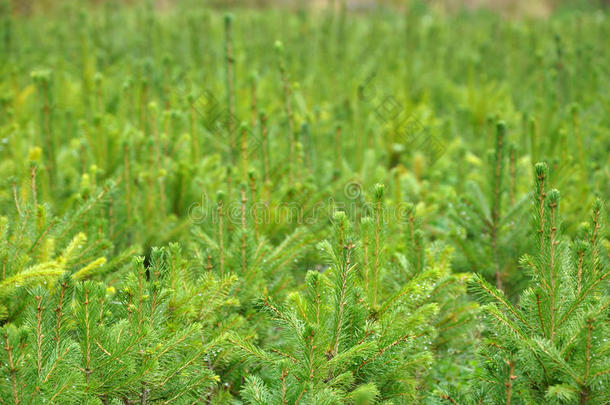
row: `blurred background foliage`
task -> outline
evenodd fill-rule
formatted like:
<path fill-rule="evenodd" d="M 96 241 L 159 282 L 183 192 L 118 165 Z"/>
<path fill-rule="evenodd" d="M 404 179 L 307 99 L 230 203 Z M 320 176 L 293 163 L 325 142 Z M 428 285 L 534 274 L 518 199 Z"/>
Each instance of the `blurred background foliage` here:
<path fill-rule="evenodd" d="M 485 8 L 494 10 L 510 16 L 518 16 L 547 17 L 555 10 L 562 7 L 579 8 L 601 7 L 610 5 L 610 0 L 419 0 L 415 2 L 407 0 L 148 0 L 158 9 L 162 9 L 172 7 L 178 4 L 182 6 L 191 4 L 200 7 L 201 5 L 218 8 L 253 7 L 283 7 L 297 9 L 307 8 L 318 9 L 339 9 L 343 7 L 355 11 L 364 11 L 380 7 L 387 7 L 404 8 L 414 3 L 424 3 L 431 7 L 441 11 L 455 12 L 461 9 L 472 9 Z M 27 14 L 52 9 L 63 2 L 56 0 L 12 0 L 13 9 L 15 13 Z M 138 0 L 82 0 L 78 2 L 97 5 L 117 3 L 128 4 L 140 4 Z"/>

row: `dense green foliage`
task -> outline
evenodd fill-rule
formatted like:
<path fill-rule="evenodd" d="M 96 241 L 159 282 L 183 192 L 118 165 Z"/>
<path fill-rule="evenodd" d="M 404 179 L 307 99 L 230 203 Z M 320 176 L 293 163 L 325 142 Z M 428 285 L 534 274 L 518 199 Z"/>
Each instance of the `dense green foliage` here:
<path fill-rule="evenodd" d="M 165 8 L 149 2 L 86 4 L 68 1 L 24 11 L 14 0 L 0 0 L 0 404 L 194 404 L 416 404 L 606 404 L 610 402 L 609 245 L 604 225 L 610 193 L 610 71 L 608 10 L 585 3 L 559 7 L 549 18 L 508 18 L 486 10 L 447 12 L 414 0 L 399 8 L 377 8 L 364 12 L 343 7 L 282 9 L 238 9 L 228 13 L 187 0 Z"/>

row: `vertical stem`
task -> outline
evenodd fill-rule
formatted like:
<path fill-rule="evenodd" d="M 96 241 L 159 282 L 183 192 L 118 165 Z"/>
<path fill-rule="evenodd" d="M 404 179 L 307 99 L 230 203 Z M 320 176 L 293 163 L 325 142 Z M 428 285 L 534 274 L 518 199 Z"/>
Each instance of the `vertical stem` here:
<path fill-rule="evenodd" d="M 407 224 L 408 228 L 409 246 L 410 259 L 412 265 L 416 262 L 415 239 L 415 222 L 414 207 L 410 209 L 408 215 L 408 220 Z"/>
<path fill-rule="evenodd" d="M 230 117 L 229 117 L 227 125 L 228 125 L 230 150 L 232 162 L 235 158 L 234 149 L 234 126 L 233 119 L 235 116 L 234 89 L 234 61 L 231 30 L 232 24 L 232 15 L 225 15 L 225 22 L 226 52 L 226 86 L 228 109 Z"/>
<path fill-rule="evenodd" d="M 208 272 L 209 271 L 213 269 L 213 266 L 211 262 L 212 258 L 211 255 L 208 254 L 206 260 L 206 264 L 205 268 Z"/>
<path fill-rule="evenodd" d="M 309 377 L 310 381 L 313 381 L 314 375 L 314 342 L 315 330 L 311 329 L 310 335 L 306 337 L 309 342 L 309 354 L 308 364 L 309 366 Z M 299 399 L 294 403 L 299 403 L 300 401 Z M 299 397 L 302 395 L 302 392 Z"/>
<path fill-rule="evenodd" d="M 252 211 L 254 226 L 255 233 L 257 240 L 259 236 L 258 227 L 258 221 L 256 209 L 257 200 L 256 189 L 255 177 L 253 173 L 250 173 L 249 177 L 250 183 L 250 188 L 252 199 Z"/>
<path fill-rule="evenodd" d="M 536 56 L 537 60 L 538 70 L 538 85 L 537 87 L 538 99 L 542 100 L 542 94 L 544 82 L 544 75 L 543 64 L 542 53 L 538 52 Z"/>
<path fill-rule="evenodd" d="M 6 350 L 8 358 L 8 364 L 9 370 L 11 374 L 11 379 L 13 398 L 14 404 L 17 405 L 21 403 L 19 396 L 17 382 L 16 369 L 13 357 L 12 347 L 9 340 L 8 332 L 5 331 L 5 335 L 4 336 L 5 340 L 5 344 L 4 349 Z"/>
<path fill-rule="evenodd" d="M 380 258 L 381 221 L 381 198 L 378 198 L 376 202 L 375 219 L 375 242 L 373 254 L 374 258 L 373 263 L 373 281 L 372 279 L 373 287 L 373 307 L 376 307 L 377 295 L 378 282 L 379 264 Z"/>
<path fill-rule="evenodd" d="M 268 152 L 269 150 L 268 139 L 267 116 L 263 113 L 260 114 L 261 137 L 263 156 L 263 167 L 265 184 L 269 181 L 269 159 Z"/>
<path fill-rule="evenodd" d="M 257 107 L 256 84 L 256 74 L 253 74 L 251 80 L 251 128 L 253 133 L 256 127 L 258 116 Z"/>
<path fill-rule="evenodd" d="M 146 387 L 142 387 L 141 391 L 140 400 L 140 405 L 147 405 L 149 391 Z"/>
<path fill-rule="evenodd" d="M 536 121 L 531 117 L 529 121 L 530 139 L 531 159 L 534 163 L 538 161 L 538 134 L 537 125 Z"/>
<path fill-rule="evenodd" d="M 514 372 L 515 364 L 511 361 L 506 361 L 509 366 L 509 376 L 508 380 L 505 384 L 506 388 L 506 405 L 510 405 L 512 396 L 513 380 L 517 378 L 515 377 Z"/>
<path fill-rule="evenodd" d="M 160 167 L 160 150 L 161 144 L 158 131 L 157 118 L 157 109 L 156 104 L 152 106 L 151 110 L 150 117 L 150 124 L 152 129 L 154 142 L 154 146 L 155 166 L 158 170 Z"/>
<path fill-rule="evenodd" d="M 587 324 L 586 329 L 587 327 L 587 341 L 585 355 L 585 372 L 584 376 L 583 381 L 587 380 L 589 376 L 591 359 L 591 335 L 593 328 L 592 319 L 588 318 L 586 322 Z"/>
<path fill-rule="evenodd" d="M 144 134 L 146 131 L 146 121 L 147 123 L 146 114 L 146 104 L 148 96 L 148 83 L 146 79 L 144 79 L 141 84 L 140 97 L 140 101 L 139 99 L 140 104 L 139 108 L 140 108 L 140 129 Z"/>
<path fill-rule="evenodd" d="M 43 106 L 44 128 L 46 146 L 48 150 L 47 153 L 49 158 L 48 161 L 48 170 L 50 175 L 54 173 L 54 162 L 55 158 L 54 153 L 54 147 L 52 134 L 51 127 L 51 112 L 49 92 L 48 84 L 47 80 L 42 82 L 43 94 L 43 100 L 44 104 Z M 51 180 L 51 187 L 53 187 L 53 183 Z"/>
<path fill-rule="evenodd" d="M 61 283 L 61 289 L 57 307 L 55 308 L 56 316 L 55 338 L 54 339 L 56 343 L 56 352 L 59 353 L 61 328 L 62 318 L 63 313 L 62 310 L 63 302 L 67 286 L 67 284 L 65 281 Z"/>
<path fill-rule="evenodd" d="M 160 205 L 159 214 L 163 220 L 165 218 L 167 206 L 166 202 L 165 181 L 165 176 L 161 175 L 158 180 L 159 186 Z"/>
<path fill-rule="evenodd" d="M 288 403 L 286 397 L 287 390 L 286 383 L 286 377 L 288 373 L 286 370 L 282 370 L 281 379 L 281 394 L 282 404 L 284 405 Z"/>
<path fill-rule="evenodd" d="M 164 106 L 166 111 L 169 111 L 171 107 L 170 96 L 170 62 L 171 62 L 169 58 L 168 58 L 164 60 L 164 71 L 163 86 L 163 90 L 165 98 L 165 104 Z"/>
<path fill-rule="evenodd" d="M 194 163 L 198 162 L 199 156 L 199 139 L 197 127 L 195 106 L 194 105 L 195 101 L 193 97 L 189 97 L 189 106 L 190 126 L 191 138 L 192 152 L 191 154 L 192 158 L 192 162 Z"/>
<path fill-rule="evenodd" d="M 423 240 L 423 236 L 420 230 L 417 230 L 414 234 L 414 250 L 416 271 L 420 273 L 423 269 L 423 257 L 424 253 Z"/>
<path fill-rule="evenodd" d="M 31 184 L 32 198 L 33 206 L 34 210 L 36 210 L 37 204 L 37 196 L 36 175 L 36 166 L 32 164 L 31 169 Z"/>
<path fill-rule="evenodd" d="M 527 154 L 528 144 L 528 127 L 529 117 L 527 112 L 523 112 L 522 115 L 522 138 L 521 143 L 523 152 Z M 530 152 L 531 154 L 531 149 Z"/>
<path fill-rule="evenodd" d="M 540 240 L 539 253 L 540 257 L 543 257 L 544 240 L 545 210 L 545 206 L 544 204 L 546 196 L 545 186 L 546 174 L 546 169 L 541 169 L 537 174 L 537 178 L 538 188 L 537 192 L 538 206 L 538 215 L 540 223 L 539 225 L 538 232 Z"/>
<path fill-rule="evenodd" d="M 11 185 L 12 187 L 13 197 L 15 204 L 18 216 L 21 217 L 22 213 L 21 210 L 17 193 L 16 184 L 14 180 Z"/>
<path fill-rule="evenodd" d="M 115 225 L 114 208 L 114 200 L 112 196 L 109 197 L 108 207 L 108 211 L 109 229 L 108 228 L 109 239 L 112 240 L 114 239 L 114 229 Z"/>
<path fill-rule="evenodd" d="M 131 206 L 130 187 L 130 181 L 131 183 L 130 174 L 129 149 L 128 143 L 124 143 L 124 171 L 125 193 L 125 197 L 126 215 L 127 223 L 130 223 Z"/>
<path fill-rule="evenodd" d="M 363 276 L 364 290 L 368 292 L 369 290 L 369 270 L 370 265 L 369 260 L 369 247 L 370 243 L 369 239 L 368 230 L 367 228 L 363 233 L 363 264 L 364 272 Z"/>
<path fill-rule="evenodd" d="M 515 157 L 516 151 L 514 147 L 515 146 L 511 146 L 509 153 L 509 160 L 510 182 L 510 202 L 511 206 L 514 205 L 515 201 L 516 173 L 516 155 Z"/>
<path fill-rule="evenodd" d="M 233 181 L 232 170 L 232 166 L 228 166 L 227 169 L 227 174 L 226 178 L 228 193 L 228 201 L 233 201 L 233 186 L 232 188 Z M 228 224 L 228 228 L 229 232 L 232 229 L 231 225 L 231 221 L 229 221 Z"/>
<path fill-rule="evenodd" d="M 503 168 L 503 156 L 505 125 L 503 122 L 497 122 L 497 129 L 496 148 L 494 161 L 493 194 L 492 219 L 491 230 L 491 239 L 494 261 L 496 285 L 497 289 L 503 289 L 499 259 L 498 244 L 499 223 L 500 217 Z"/>
<path fill-rule="evenodd" d="M 344 249 L 345 260 L 341 270 L 341 279 L 342 283 L 339 300 L 339 307 L 337 317 L 337 322 L 332 350 L 333 357 L 337 355 L 338 351 L 341 332 L 343 321 L 343 314 L 346 304 L 348 274 L 351 270 L 351 252 L 354 246 L 348 239 L 345 245 L 341 247 Z"/>
<path fill-rule="evenodd" d="M 247 136 L 248 134 L 248 130 L 247 126 L 244 122 L 241 127 L 241 154 L 242 166 L 241 181 L 245 181 L 247 177 L 248 165 L 248 140 Z"/>
<path fill-rule="evenodd" d="M 219 221 L 218 224 L 218 234 L 219 252 L 220 274 L 224 276 L 224 264 L 225 260 L 224 253 L 223 228 L 223 215 L 224 217 L 223 208 L 223 200 L 219 199 L 217 208 Z"/>
<path fill-rule="evenodd" d="M 84 287 L 84 293 L 85 301 L 84 301 L 85 319 L 85 367 L 84 371 L 86 379 L 87 385 L 88 386 L 90 378 L 91 371 L 90 366 L 91 359 L 90 348 L 91 343 L 90 334 L 89 305 L 89 301 L 88 296 L 89 292 L 86 285 Z"/>
<path fill-rule="evenodd" d="M 582 405 L 586 404 L 588 397 L 588 389 L 586 385 L 585 385 L 590 373 L 591 353 L 591 335 L 593 328 L 593 320 L 589 318 L 586 320 L 587 326 L 587 337 L 585 351 L 585 372 L 583 378 L 583 385 L 581 386 L 580 397 L 580 404 Z"/>
<path fill-rule="evenodd" d="M 591 254 L 592 260 L 594 277 L 598 275 L 601 268 L 600 248 L 598 241 L 598 234 L 601 228 L 600 219 L 601 212 L 603 204 L 601 200 L 597 199 L 594 203 L 593 212 L 591 221 L 592 229 L 591 229 L 589 241 L 591 245 Z"/>
<path fill-rule="evenodd" d="M 156 199 L 152 198 L 153 194 L 153 171 L 155 168 L 153 159 L 153 155 L 149 150 L 148 157 L 148 171 L 146 174 L 146 178 L 147 194 L 148 198 L 146 198 L 146 221 L 147 225 L 151 225 L 151 220 L 153 216 L 153 205 L 156 204 Z"/>
<path fill-rule="evenodd" d="M 102 82 L 102 77 L 98 75 L 97 74 L 95 78 L 96 92 L 96 101 L 97 113 L 101 116 L 103 113 L 103 103 Z"/>
<path fill-rule="evenodd" d="M 336 137 L 335 141 L 336 145 L 335 168 L 335 178 L 339 177 L 341 166 L 342 149 L 341 146 L 341 135 L 342 129 L 341 125 L 337 125 L 336 130 Z"/>
<path fill-rule="evenodd" d="M 168 148 L 170 132 L 171 117 L 171 113 L 169 110 L 165 110 L 163 114 L 163 129 L 164 141 L 162 147 L 162 154 L 166 155 L 167 153 L 168 155 Z"/>
<path fill-rule="evenodd" d="M 557 204 L 554 200 L 549 202 L 550 212 L 550 239 L 549 243 L 550 255 L 550 263 L 549 267 L 550 285 L 551 290 L 550 295 L 550 342 L 553 343 L 555 334 L 556 296 L 555 263 L 555 247 L 558 242 L 555 241 L 556 231 L 556 221 L 555 219 Z"/>
<path fill-rule="evenodd" d="M 242 233 L 241 238 L 241 262 L 242 274 L 245 275 L 246 273 L 246 205 L 247 201 L 245 189 L 245 186 L 241 188 L 241 228 Z"/>
<path fill-rule="evenodd" d="M 565 89 L 563 77 L 564 73 L 563 58 L 563 50 L 561 38 L 558 34 L 555 35 L 556 49 L 557 58 L 556 65 L 556 73 L 557 83 L 556 81 L 557 89 L 557 100 L 559 104 L 562 104 L 565 98 L 564 96 Z"/>
<path fill-rule="evenodd" d="M 280 42 L 276 42 L 276 49 L 279 55 L 279 67 L 283 91 L 284 107 L 288 118 L 289 140 L 289 156 L 294 156 L 295 150 L 295 138 L 294 129 L 293 114 L 290 97 L 291 93 L 290 85 L 287 76 L 283 52 L 283 46 Z M 293 171 L 292 166 L 289 170 L 289 181 L 292 182 Z"/>
<path fill-rule="evenodd" d="M 537 293 L 536 295 L 537 307 L 537 312 L 540 323 L 541 329 L 545 336 L 547 336 L 547 335 L 541 309 L 541 303 L 540 294 Z"/>
<path fill-rule="evenodd" d="M 400 179 L 400 172 L 397 166 L 393 169 L 394 181 L 394 187 L 395 203 L 399 205 L 402 201 L 402 195 Z"/>
<path fill-rule="evenodd" d="M 44 308 L 42 307 L 41 302 L 42 297 L 37 295 L 35 299 L 37 303 L 36 314 L 37 323 L 36 328 L 37 357 L 37 370 L 39 377 L 42 369 L 42 341 L 44 336 L 42 332 L 42 312 Z"/>
<path fill-rule="evenodd" d="M 582 277 L 583 269 L 584 255 L 585 251 L 582 251 L 578 253 L 577 276 L 577 295 L 580 295 L 582 287 Z"/>
<path fill-rule="evenodd" d="M 580 167 L 581 165 L 581 170 L 583 185 L 587 185 L 586 178 L 587 180 L 586 164 L 585 155 L 580 131 L 579 118 L 579 112 L 578 108 L 575 104 L 572 109 L 572 116 L 573 132 L 577 147 Z"/>

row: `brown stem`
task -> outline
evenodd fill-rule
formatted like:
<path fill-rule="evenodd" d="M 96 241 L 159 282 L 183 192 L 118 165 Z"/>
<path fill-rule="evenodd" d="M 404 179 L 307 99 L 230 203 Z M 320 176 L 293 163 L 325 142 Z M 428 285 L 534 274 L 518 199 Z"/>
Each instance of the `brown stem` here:
<path fill-rule="evenodd" d="M 88 386 L 91 372 L 90 366 L 91 358 L 91 353 L 90 348 L 91 344 L 90 333 L 89 307 L 89 299 L 88 294 L 89 292 L 85 286 L 84 296 L 85 296 L 84 306 L 85 314 L 85 348 L 85 367 L 84 371 L 86 380 Z"/>
<path fill-rule="evenodd" d="M 582 405 L 586 404 L 588 398 L 589 390 L 587 386 L 585 385 L 590 373 L 591 353 L 591 346 L 592 348 L 591 340 L 591 336 L 593 328 L 593 320 L 590 318 L 586 320 L 587 326 L 587 341 L 585 353 L 585 372 L 583 378 L 583 383 L 581 387 L 580 396 L 580 404 Z"/>
<path fill-rule="evenodd" d="M 21 402 L 19 396 L 18 392 L 17 383 L 16 369 L 13 358 L 13 347 L 10 345 L 8 333 L 5 331 L 5 344 L 4 349 L 6 350 L 8 357 L 8 362 L 9 370 L 11 374 L 11 379 L 12 389 L 14 404 L 17 405 Z"/>
<path fill-rule="evenodd" d="M 142 387 L 141 391 L 140 400 L 140 404 L 143 405 L 147 405 L 149 391 L 147 388 L 143 387 Z"/>
<path fill-rule="evenodd" d="M 34 166 L 31 166 L 31 184 L 32 198 L 34 210 L 36 210 L 37 204 L 37 196 L 36 175 L 36 166 L 32 165 Z"/>
<path fill-rule="evenodd" d="M 539 208 L 540 226 L 538 230 L 540 237 L 540 256 L 543 257 L 544 239 L 544 203 L 546 194 L 544 189 L 545 183 L 545 174 L 541 174 L 537 177 L 540 187 L 538 198 L 539 204 Z"/>
<path fill-rule="evenodd" d="M 446 400 L 453 404 L 457 405 L 457 402 L 452 398 L 448 395 L 444 394 L 440 394 L 441 398 Z"/>
<path fill-rule="evenodd" d="M 288 374 L 286 370 L 283 370 L 281 376 L 281 392 L 282 404 L 284 404 L 284 405 L 288 403 L 286 399 L 286 394 L 287 390 L 286 385 L 286 378 L 287 374 Z"/>
<path fill-rule="evenodd" d="M 555 298 L 556 294 L 555 287 L 555 246 L 557 242 L 555 240 L 556 231 L 555 218 L 557 204 L 554 201 L 549 204 L 550 208 L 550 264 L 549 268 L 550 274 L 550 289 L 551 287 L 550 296 L 550 341 L 553 342 L 555 334 Z"/>
<path fill-rule="evenodd" d="M 67 286 L 67 282 L 61 282 L 61 289 L 58 304 L 54 311 L 56 312 L 56 332 L 54 340 L 56 341 L 56 350 L 59 354 L 60 338 L 62 316 L 63 312 L 62 311 L 63 302 Z"/>
<path fill-rule="evenodd" d="M 541 311 L 541 305 L 540 294 L 536 294 L 537 303 L 537 307 L 538 315 L 541 327 L 542 332 L 546 335 L 545 327 L 544 322 Z"/>
<path fill-rule="evenodd" d="M 582 287 L 582 274 L 583 270 L 584 252 L 580 252 L 578 256 L 577 275 L 577 294 L 579 295 L 581 291 Z"/>
<path fill-rule="evenodd" d="M 22 214 L 20 207 L 19 201 L 18 199 L 16 185 L 14 181 L 12 182 L 12 186 L 13 196 L 14 200 L 18 215 L 21 216 Z"/>
<path fill-rule="evenodd" d="M 512 396 L 513 382 L 513 380 L 517 378 L 514 374 L 514 372 L 515 364 L 511 361 L 506 361 L 509 366 L 509 377 L 506 383 L 505 384 L 507 390 L 506 391 L 506 405 L 510 405 Z"/>

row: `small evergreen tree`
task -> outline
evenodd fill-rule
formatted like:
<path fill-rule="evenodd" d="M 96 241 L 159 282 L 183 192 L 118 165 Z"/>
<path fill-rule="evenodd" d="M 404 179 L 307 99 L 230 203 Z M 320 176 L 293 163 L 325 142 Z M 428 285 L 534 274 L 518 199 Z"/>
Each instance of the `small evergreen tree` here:
<path fill-rule="evenodd" d="M 176 245 L 166 249 L 153 249 L 150 266 L 144 267 L 142 257 L 135 260 L 123 287 L 118 291 L 101 283 L 91 281 L 77 282 L 74 276 L 64 275 L 55 283 L 33 288 L 27 298 L 32 302 L 22 320 L 1 327 L 0 376 L 9 383 L 0 385 L 0 398 L 8 404 L 67 403 L 192 403 L 206 398 L 218 378 L 207 362 L 214 358 L 223 334 L 212 328 L 215 311 L 230 303 L 226 292 L 235 281 L 234 277 L 218 278 L 200 271 L 200 276 L 183 277 L 185 264 Z"/>
<path fill-rule="evenodd" d="M 65 273 L 70 274 L 77 280 L 83 280 L 122 268 L 127 257 L 137 251 L 137 248 L 128 248 L 118 253 L 114 253 L 113 243 L 102 230 L 108 228 L 108 221 L 99 217 L 99 211 L 104 209 L 107 196 L 113 189 L 112 184 L 95 189 L 97 193 L 81 199 L 75 209 L 70 210 L 63 216 L 52 215 L 47 204 L 37 204 L 35 176 L 32 176 L 32 189 L 26 202 L 20 201 L 15 187 L 14 214 L 9 217 L 0 217 L 0 321 L 15 319 L 25 305 L 25 301 L 17 298 L 22 298 L 27 289 L 40 284 L 52 283 Z M 106 257 L 110 254 L 116 255 L 109 262 Z"/>
<path fill-rule="evenodd" d="M 420 377 L 432 360 L 431 352 L 426 349 L 434 335 L 434 328 L 429 321 L 438 311 L 438 304 L 427 302 L 428 295 L 433 289 L 439 272 L 432 268 L 415 276 L 398 291 L 381 302 L 379 306 L 372 306 L 358 276 L 355 250 L 358 242 L 354 238 L 347 218 L 342 211 L 334 216 L 333 240 L 321 242 L 319 247 L 328 256 L 329 266 L 325 272 L 309 271 L 306 277 L 306 292 L 292 294 L 282 306 L 267 298 L 259 300 L 259 307 L 273 318 L 276 325 L 281 328 L 282 337 L 277 348 L 266 350 L 233 333 L 228 339 L 252 364 L 261 368 L 260 375 L 249 377 L 241 395 L 250 404 L 313 403 L 350 403 L 367 404 L 379 401 L 383 403 L 408 403 L 417 397 L 416 389 L 421 382 Z"/>
<path fill-rule="evenodd" d="M 478 338 L 479 329 L 476 322 L 480 307 L 467 295 L 467 286 L 472 277 L 472 273 L 458 273 L 453 271 L 451 267 L 454 248 L 439 241 L 427 245 L 422 228 L 422 220 L 417 214 L 416 206 L 407 203 L 403 220 L 404 228 L 402 238 L 405 244 L 399 244 L 390 250 L 394 251 L 393 258 L 389 262 L 390 270 L 388 275 L 384 280 L 384 284 L 400 288 L 400 283 L 416 278 L 421 274 L 430 271 L 436 271 L 439 279 L 429 293 L 428 300 L 438 305 L 438 314 L 431 320 L 437 334 L 430 347 L 435 359 L 426 375 L 425 392 L 420 398 L 427 404 L 443 403 L 443 400 L 456 400 L 461 398 L 463 387 L 467 386 L 469 378 L 474 368 L 472 363 Z"/>
<path fill-rule="evenodd" d="M 472 181 L 466 182 L 466 194 L 456 202 L 449 216 L 459 228 L 452 236 L 462 255 L 460 261 L 465 261 L 468 270 L 484 274 L 488 280 L 494 280 L 497 288 L 511 292 L 519 288 L 521 280 L 518 273 L 514 274 L 518 264 L 515 257 L 523 246 L 524 234 L 525 212 L 523 208 L 528 198 L 526 194 L 516 201 L 514 196 L 515 170 L 514 148 L 506 148 L 506 124 L 502 121 L 498 121 L 495 126 L 495 146 L 489 157 L 487 184 L 482 186 Z"/>
<path fill-rule="evenodd" d="M 610 334 L 608 323 L 609 314 L 607 289 L 610 272 L 603 252 L 603 208 L 600 199 L 595 202 L 591 219 L 578 239 L 571 242 L 561 237 L 560 204 L 559 192 L 548 187 L 548 169 L 546 164 L 538 163 L 535 168 L 536 182 L 533 204 L 534 255 L 525 255 L 520 262 L 530 275 L 532 284 L 519 297 L 518 306 L 509 301 L 501 291 L 491 286 L 478 274 L 474 279 L 475 290 L 487 304 L 485 309 L 489 323 L 489 332 L 486 336 L 483 354 L 483 371 L 480 377 L 482 395 L 477 399 L 485 403 L 561 403 L 604 404 L 609 402 L 610 355 L 607 338 Z"/>

